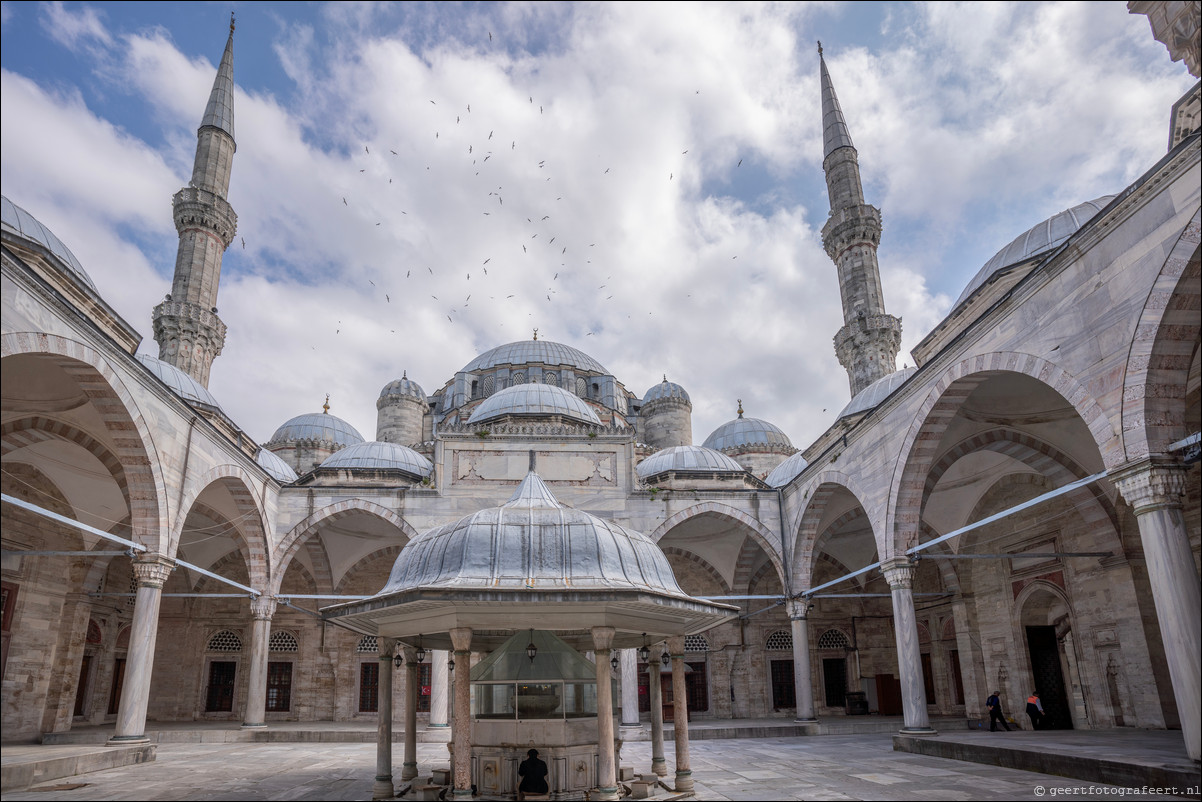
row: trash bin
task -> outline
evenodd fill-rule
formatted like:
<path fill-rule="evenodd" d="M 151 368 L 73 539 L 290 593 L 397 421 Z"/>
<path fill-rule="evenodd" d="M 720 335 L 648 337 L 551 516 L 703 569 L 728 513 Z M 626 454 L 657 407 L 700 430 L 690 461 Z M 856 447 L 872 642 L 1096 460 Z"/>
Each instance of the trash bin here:
<path fill-rule="evenodd" d="M 845 694 L 846 715 L 868 715 L 869 711 L 868 703 L 865 692 L 849 692 Z"/>

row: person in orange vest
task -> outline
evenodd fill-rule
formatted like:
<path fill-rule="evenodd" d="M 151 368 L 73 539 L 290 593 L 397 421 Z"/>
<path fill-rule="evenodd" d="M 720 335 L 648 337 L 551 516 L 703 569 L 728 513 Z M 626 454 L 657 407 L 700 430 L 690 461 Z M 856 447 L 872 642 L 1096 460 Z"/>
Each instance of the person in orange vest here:
<path fill-rule="evenodd" d="M 1042 728 L 1042 721 L 1045 714 L 1038 693 L 1033 693 L 1027 698 L 1026 711 L 1031 720 L 1033 730 L 1038 730 Z"/>

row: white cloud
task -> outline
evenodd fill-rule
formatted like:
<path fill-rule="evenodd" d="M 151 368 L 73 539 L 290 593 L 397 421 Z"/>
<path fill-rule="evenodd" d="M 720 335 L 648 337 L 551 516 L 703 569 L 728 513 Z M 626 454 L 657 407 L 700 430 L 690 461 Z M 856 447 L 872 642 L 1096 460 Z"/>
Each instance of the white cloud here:
<path fill-rule="evenodd" d="M 93 49 L 99 46 L 108 46 L 112 44 L 112 37 L 100 18 L 100 14 L 94 7 L 84 6 L 75 11 L 67 10 L 61 2 L 48 2 L 41 5 L 41 18 L 42 26 L 53 39 L 70 50 L 75 51 L 81 48 Z"/>

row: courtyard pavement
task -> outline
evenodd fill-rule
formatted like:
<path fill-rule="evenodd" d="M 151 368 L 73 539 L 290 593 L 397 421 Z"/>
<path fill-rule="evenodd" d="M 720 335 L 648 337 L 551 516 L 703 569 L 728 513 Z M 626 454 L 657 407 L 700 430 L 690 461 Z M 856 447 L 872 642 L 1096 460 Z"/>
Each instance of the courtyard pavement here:
<path fill-rule="evenodd" d="M 1012 769 L 893 751 L 890 733 L 835 736 L 704 740 L 689 744 L 698 800 L 987 800 L 1044 799 L 1061 795 L 1094 800 L 1133 796 L 1164 799 L 1170 796 L 1144 793 L 1144 789 L 1123 789 Z M 156 761 L 48 782 L 24 791 L 3 794 L 5 802 L 23 800 L 371 800 L 376 747 L 368 743 L 160 743 Z M 421 777 L 449 763 L 445 744 L 418 744 L 417 752 Z M 647 742 L 629 742 L 622 748 L 621 763 L 641 772 L 649 771 L 651 745 Z M 670 783 L 674 766 L 673 744 L 666 744 Z M 402 753 L 399 744 L 393 754 L 398 778 Z"/>

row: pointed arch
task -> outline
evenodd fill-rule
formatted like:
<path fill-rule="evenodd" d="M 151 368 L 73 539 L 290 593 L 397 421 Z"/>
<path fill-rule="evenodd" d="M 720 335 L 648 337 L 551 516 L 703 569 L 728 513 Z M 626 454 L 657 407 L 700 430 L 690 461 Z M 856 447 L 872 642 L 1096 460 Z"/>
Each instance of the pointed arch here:
<path fill-rule="evenodd" d="M 802 513 L 796 530 L 797 534 L 794 544 L 792 579 L 792 592 L 796 594 L 810 587 L 816 543 L 820 534 L 818 528 L 833 495 L 840 491 L 850 494 L 869 521 L 880 554 L 880 535 L 872 521 L 880 518 L 871 514 L 865 504 L 866 492 L 854 478 L 840 471 L 827 469 L 813 479 L 811 486 L 813 491 Z"/>
<path fill-rule="evenodd" d="M 267 586 L 272 573 L 263 513 L 255 496 L 251 491 L 253 476 L 235 464 L 224 464 L 212 468 L 193 484 L 184 497 L 184 502 L 170 536 L 171 551 L 178 550 L 187 516 L 197 504 L 197 500 L 211 487 L 218 484 L 225 488 L 231 497 L 241 518 L 234 528 L 243 537 L 244 551 L 251 586 L 257 589 Z"/>
<path fill-rule="evenodd" d="M 361 558 L 345 572 L 335 587 L 335 593 L 341 594 L 354 579 L 360 573 L 373 563 L 386 559 L 394 558 L 404 549 L 402 545 L 393 544 L 382 548 L 365 555 Z"/>
<path fill-rule="evenodd" d="M 731 587 L 722 576 L 721 572 L 705 559 L 688 550 L 672 546 L 661 549 L 666 556 L 674 556 L 695 564 L 721 587 L 724 595 L 732 595 Z"/>
<path fill-rule="evenodd" d="M 779 548 L 774 541 L 776 537 L 769 529 L 756 519 L 731 506 L 714 502 L 704 502 L 684 509 L 666 519 L 649 535 L 653 542 L 657 543 L 675 527 L 691 519 L 705 515 L 711 515 L 730 520 L 746 528 L 750 537 L 754 538 L 772 562 L 780 577 L 782 586 L 787 587 L 787 579 L 779 552 Z"/>

